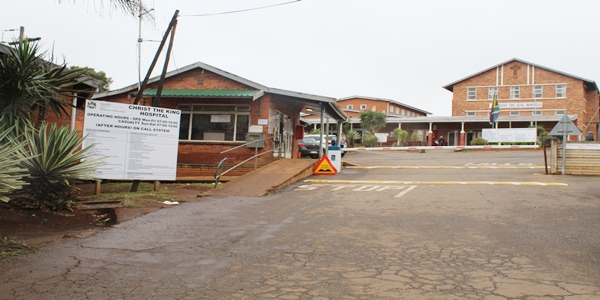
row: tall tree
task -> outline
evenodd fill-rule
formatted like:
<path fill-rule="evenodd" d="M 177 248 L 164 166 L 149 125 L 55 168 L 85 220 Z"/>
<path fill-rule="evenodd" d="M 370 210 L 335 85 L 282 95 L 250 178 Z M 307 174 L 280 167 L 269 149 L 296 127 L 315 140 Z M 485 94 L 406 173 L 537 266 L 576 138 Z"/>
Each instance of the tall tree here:
<path fill-rule="evenodd" d="M 362 128 L 368 130 L 370 134 L 374 134 L 378 132 L 381 128 L 385 127 L 387 123 L 387 116 L 384 112 L 370 111 L 362 111 L 360 114 Z"/>
<path fill-rule="evenodd" d="M 121 9 L 122 11 L 135 17 L 139 16 L 140 10 L 140 6 L 142 11 L 146 12 L 147 11 L 140 0 L 110 0 L 110 4 L 114 7 L 118 9 Z M 59 0 L 59 3 L 63 2 L 65 0 Z M 105 2 L 101 0 L 101 3 Z"/>
<path fill-rule="evenodd" d="M 106 73 L 103 71 L 97 71 L 93 68 L 87 67 L 71 66 L 71 70 L 83 70 L 83 73 L 88 76 L 92 78 L 96 79 L 102 82 L 102 86 L 100 87 L 98 92 L 101 93 L 106 92 L 110 90 L 110 86 L 113 82 L 113 79 L 111 77 L 107 77 Z"/>

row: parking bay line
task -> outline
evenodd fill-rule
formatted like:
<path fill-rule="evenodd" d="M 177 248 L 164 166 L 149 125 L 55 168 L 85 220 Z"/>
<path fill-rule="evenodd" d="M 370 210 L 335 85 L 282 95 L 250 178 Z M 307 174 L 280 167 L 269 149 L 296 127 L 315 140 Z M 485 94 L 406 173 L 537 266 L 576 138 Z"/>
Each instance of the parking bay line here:
<path fill-rule="evenodd" d="M 545 166 L 345 166 L 345 168 L 352 169 L 543 169 Z"/>
<path fill-rule="evenodd" d="M 320 183 L 309 185 L 302 185 L 298 186 L 295 190 L 302 191 L 311 191 L 325 187 L 330 187 L 332 191 L 337 191 L 349 188 L 353 191 L 362 192 L 370 192 L 374 191 L 379 192 L 389 190 L 401 190 L 403 191 L 393 197 L 396 198 L 400 198 L 416 188 L 416 185 L 405 186 L 399 185 L 382 185 L 348 184 L 338 184 Z"/>
<path fill-rule="evenodd" d="M 519 182 L 497 181 L 395 181 L 373 180 L 322 180 L 308 179 L 303 182 L 317 183 L 358 184 L 381 184 L 404 185 L 496 185 L 531 186 L 569 186 L 565 183 L 543 182 Z"/>

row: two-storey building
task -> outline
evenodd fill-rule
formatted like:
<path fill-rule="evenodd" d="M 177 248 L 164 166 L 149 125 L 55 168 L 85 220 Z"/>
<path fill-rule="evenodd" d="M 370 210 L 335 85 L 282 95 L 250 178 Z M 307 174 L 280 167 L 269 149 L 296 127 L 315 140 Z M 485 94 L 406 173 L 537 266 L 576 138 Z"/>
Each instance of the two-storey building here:
<path fill-rule="evenodd" d="M 452 145 L 468 145 L 471 139 L 481 136 L 482 129 L 494 126 L 500 128 L 521 128 L 538 125 L 550 131 L 564 115 L 568 114 L 583 134 L 580 138 L 592 131 L 597 141 L 598 133 L 600 99 L 597 86 L 594 81 L 522 60 L 514 58 L 448 84 L 444 88 L 452 93 L 452 117 L 438 117 L 418 118 L 407 120 L 402 128 L 428 128 L 428 135 L 435 139 L 442 136 Z M 501 114 L 494 125 L 489 125 L 489 115 L 494 96 L 497 97 Z"/>

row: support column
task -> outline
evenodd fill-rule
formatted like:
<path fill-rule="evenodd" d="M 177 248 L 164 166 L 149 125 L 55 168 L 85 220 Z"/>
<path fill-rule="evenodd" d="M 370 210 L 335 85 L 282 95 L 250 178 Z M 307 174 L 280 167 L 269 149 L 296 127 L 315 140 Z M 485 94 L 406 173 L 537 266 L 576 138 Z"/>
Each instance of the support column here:
<path fill-rule="evenodd" d="M 427 143 L 428 146 L 432 146 L 433 145 L 433 141 L 432 134 L 433 134 L 432 127 L 432 122 L 430 122 L 429 125 L 429 127 Z"/>
<path fill-rule="evenodd" d="M 465 122 L 461 122 L 461 129 L 460 133 L 458 146 L 465 146 L 466 144 L 466 140 L 465 127 Z"/>
<path fill-rule="evenodd" d="M 77 108 L 76 110 L 77 104 L 77 94 L 76 92 L 72 100 L 72 102 L 73 107 L 71 109 L 71 120 L 70 127 L 71 131 L 75 131 L 76 129 L 76 120 Z"/>

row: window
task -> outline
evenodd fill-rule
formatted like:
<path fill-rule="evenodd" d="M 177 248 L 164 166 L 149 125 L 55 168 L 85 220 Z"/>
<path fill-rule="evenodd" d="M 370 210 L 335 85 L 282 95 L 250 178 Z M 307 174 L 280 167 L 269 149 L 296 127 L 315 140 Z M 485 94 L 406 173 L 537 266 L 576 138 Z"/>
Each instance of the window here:
<path fill-rule="evenodd" d="M 476 112 L 467 112 L 466 115 L 469 116 L 476 116 Z"/>
<path fill-rule="evenodd" d="M 566 97 L 566 85 L 564 84 L 560 85 L 557 85 L 556 88 L 556 97 L 558 98 L 562 98 Z"/>
<path fill-rule="evenodd" d="M 542 111 L 534 111 L 533 110 L 532 115 L 542 115 Z"/>
<path fill-rule="evenodd" d="M 351 109 L 349 110 L 353 109 L 353 105 L 347 105 L 347 109 Z"/>
<path fill-rule="evenodd" d="M 245 136 L 248 131 L 250 120 L 250 105 L 178 105 L 177 109 L 182 109 L 180 124 L 179 140 L 212 141 L 245 141 Z"/>
<path fill-rule="evenodd" d="M 396 107 L 395 110 L 396 114 L 399 114 L 399 107 Z"/>
<path fill-rule="evenodd" d="M 497 97 L 498 92 L 498 88 L 496 87 L 489 87 L 488 90 L 488 99 L 492 100 L 495 94 Z"/>
<path fill-rule="evenodd" d="M 513 99 L 519 99 L 520 97 L 520 87 L 518 86 L 511 86 L 510 89 L 510 98 Z"/>
<path fill-rule="evenodd" d="M 558 110 L 554 112 L 556 113 L 554 114 L 559 115 L 566 114 L 566 111 L 564 110 Z"/>
<path fill-rule="evenodd" d="M 470 100 L 475 100 L 476 98 L 476 88 L 468 88 L 468 92 L 467 99 Z"/>
<path fill-rule="evenodd" d="M 360 110 L 366 110 L 367 109 L 367 105 L 365 104 L 361 104 L 360 106 Z"/>
<path fill-rule="evenodd" d="M 519 115 L 519 111 L 510 111 L 510 116 L 518 116 Z"/>
<path fill-rule="evenodd" d="M 541 85 L 536 85 L 534 86 L 533 87 L 533 98 L 542 98 L 543 94 L 543 89 Z"/>

